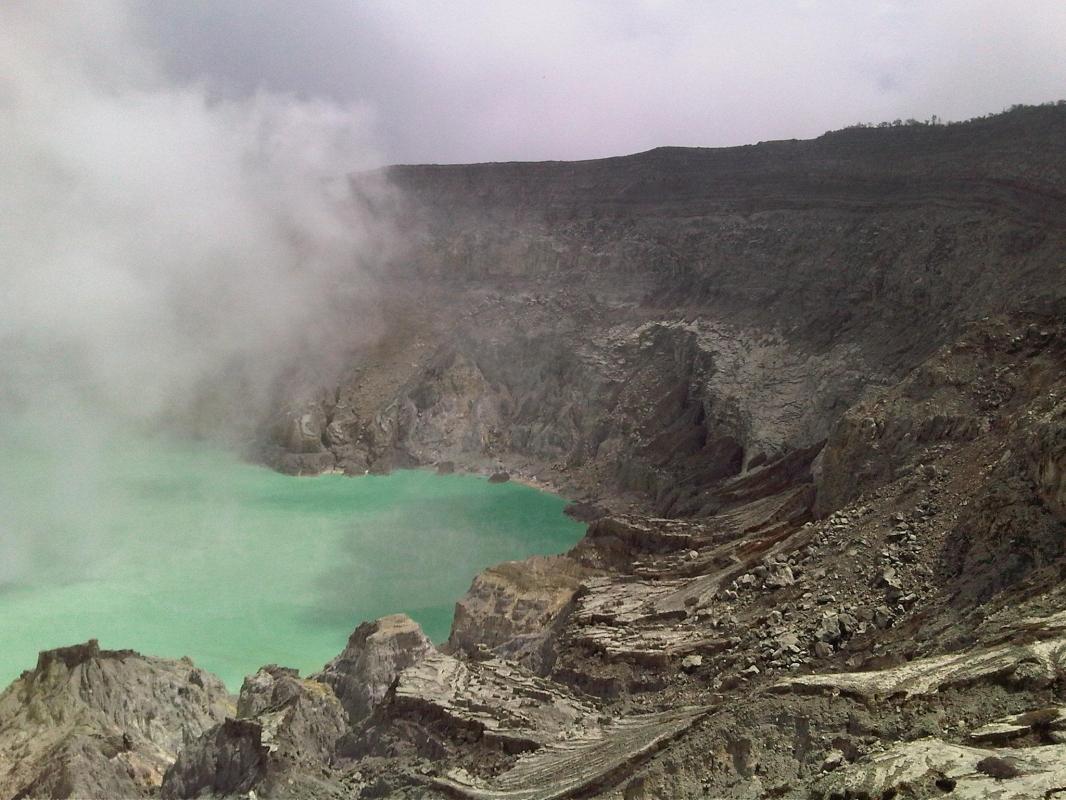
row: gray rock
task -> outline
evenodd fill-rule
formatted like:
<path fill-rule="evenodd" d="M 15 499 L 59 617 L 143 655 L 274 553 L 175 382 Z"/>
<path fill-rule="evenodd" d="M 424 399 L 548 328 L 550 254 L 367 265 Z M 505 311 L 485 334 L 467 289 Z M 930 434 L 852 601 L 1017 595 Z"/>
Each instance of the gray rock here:
<path fill-rule="evenodd" d="M 258 791 L 267 796 L 276 796 L 281 788 L 293 796 L 312 796 L 324 785 L 323 774 L 332 759 L 337 741 L 348 729 L 348 718 L 336 696 L 324 684 L 299 678 L 294 670 L 272 666 L 262 669 L 244 682 L 239 701 L 240 718 L 227 720 L 186 743 L 175 762 L 166 772 L 160 791 L 162 798 L 192 798 L 206 794 L 229 795 Z"/>
<path fill-rule="evenodd" d="M 840 750 L 834 749 L 827 753 L 822 763 L 821 768 L 821 772 L 831 772 L 839 768 L 844 765 L 845 761 L 844 753 Z"/>
<path fill-rule="evenodd" d="M 843 632 L 840 621 L 839 616 L 835 614 L 828 614 L 821 618 L 814 632 L 814 636 L 818 641 L 830 644 L 834 644 L 840 641 L 843 635 Z"/>
<path fill-rule="evenodd" d="M 920 796 L 932 797 L 947 793 L 964 798 L 999 798 L 1003 800 L 1025 800 L 1050 796 L 1066 783 L 1066 746 L 1058 745 L 998 751 L 951 744 L 938 739 L 928 738 L 894 746 L 885 752 L 865 759 L 844 769 L 838 769 L 815 784 L 810 796 L 816 798 L 855 797 L 888 797 L 900 795 L 902 790 L 912 791 L 918 787 L 929 787 Z"/>
<path fill-rule="evenodd" d="M 702 656 L 696 654 L 692 654 L 684 657 L 681 662 L 682 670 L 690 673 L 702 666 L 703 662 Z"/>
<path fill-rule="evenodd" d="M 508 658 L 518 660 L 535 670 L 539 669 L 545 656 L 544 645 L 555 621 L 572 600 L 583 580 L 595 572 L 566 556 L 536 556 L 521 561 L 507 562 L 486 569 L 475 577 L 468 591 L 456 604 L 452 628 L 448 643 L 451 649 L 473 654 L 480 644 Z"/>
<path fill-rule="evenodd" d="M 881 605 L 874 609 L 873 614 L 873 622 L 876 627 L 883 630 L 889 627 L 893 624 L 895 617 L 891 610 L 886 605 Z"/>
<path fill-rule="evenodd" d="M 100 649 L 95 639 L 85 644 L 42 652 L 35 669 L 25 672 L 0 695 L 0 797 L 145 797 L 157 792 L 164 773 L 186 740 L 195 737 L 222 720 L 231 709 L 229 697 L 220 680 L 183 659 L 178 661 L 143 656 L 130 650 L 112 651 Z"/>
<path fill-rule="evenodd" d="M 837 615 L 837 620 L 843 636 L 849 636 L 854 634 L 859 627 L 859 623 L 856 617 L 847 612 L 843 612 Z"/>
<path fill-rule="evenodd" d="M 353 724 L 369 715 L 401 672 L 406 668 L 417 663 L 435 650 L 417 623 L 404 614 L 396 614 L 361 624 L 350 637 L 345 650 L 325 666 L 323 670 L 311 677 L 333 689 Z"/>
<path fill-rule="evenodd" d="M 764 584 L 769 588 L 782 588 L 791 586 L 795 583 L 795 579 L 792 568 L 787 564 L 774 564 L 770 568 Z"/>

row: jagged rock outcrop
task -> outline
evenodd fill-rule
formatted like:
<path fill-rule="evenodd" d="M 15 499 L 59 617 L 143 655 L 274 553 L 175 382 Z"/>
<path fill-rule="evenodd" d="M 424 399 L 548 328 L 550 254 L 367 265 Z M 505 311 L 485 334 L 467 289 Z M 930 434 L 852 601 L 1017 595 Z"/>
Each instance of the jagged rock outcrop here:
<path fill-rule="evenodd" d="M 447 749 L 451 742 L 476 741 L 509 754 L 532 750 L 597 725 L 597 709 L 563 687 L 537 677 L 518 666 L 496 659 L 481 661 L 464 661 L 437 652 L 401 673 L 380 714 L 394 724 L 399 720 L 408 720 L 425 727 L 426 741 L 420 745 Z"/>
<path fill-rule="evenodd" d="M 271 751 L 295 761 L 312 765 L 330 762 L 337 739 L 349 726 L 349 720 L 339 700 L 327 685 L 312 679 L 301 679 L 295 670 L 272 665 L 261 669 L 256 674 L 245 679 L 238 701 L 238 717 L 244 719 L 258 718 L 268 720 L 266 742 Z"/>
<path fill-rule="evenodd" d="M 1053 637 L 1026 644 L 1006 644 L 991 648 L 970 650 L 960 653 L 927 658 L 889 669 L 875 672 L 838 673 L 795 677 L 774 685 L 777 691 L 802 692 L 828 691 L 872 699 L 906 698 L 935 694 L 949 686 L 970 684 L 985 680 L 997 679 L 1039 689 L 1048 687 L 1066 678 L 1066 638 L 1061 635 L 1066 629 L 1062 628 L 1063 617 L 1049 619 L 1054 625 L 1040 632 Z"/>
<path fill-rule="evenodd" d="M 551 625 L 567 607 L 582 582 L 593 570 L 566 556 L 537 557 L 515 562 L 506 562 L 483 571 L 474 580 L 466 595 L 457 602 L 448 646 L 475 656 L 482 647 L 494 651 L 497 656 L 523 663 L 536 671 L 542 666 L 545 654 L 543 650 L 549 636 Z"/>
<path fill-rule="evenodd" d="M 540 678 L 517 666 L 495 659 L 467 663 L 443 654 L 434 654 L 404 671 L 371 722 L 359 746 L 360 753 L 399 754 L 408 746 L 434 758 L 447 758 L 458 764 L 441 776 L 430 775 L 423 782 L 462 797 L 481 798 L 495 797 L 540 798 L 566 797 L 589 788 L 618 781 L 618 774 L 633 770 L 642 760 L 695 723 L 706 710 L 694 708 L 614 719 L 558 683 Z"/>
<path fill-rule="evenodd" d="M 348 718 L 336 696 L 323 683 L 299 678 L 295 670 L 270 665 L 246 679 L 240 693 L 237 717 L 227 719 L 186 743 L 174 764 L 167 770 L 161 786 L 161 796 L 165 798 L 188 798 L 204 796 L 230 796 L 254 791 L 265 797 L 285 797 L 302 798 L 339 796 L 338 784 L 328 779 L 337 740 L 348 730 Z"/>
<path fill-rule="evenodd" d="M 25 672 L 0 695 L 0 796 L 26 798 L 73 797 L 137 798 L 150 796 L 158 790 L 164 771 L 175 759 L 186 737 L 196 737 L 233 711 L 228 695 L 220 680 L 189 662 L 147 657 L 128 650 L 102 650 L 94 639 L 84 644 L 42 652 L 35 669 Z"/>
<path fill-rule="evenodd" d="M 394 614 L 360 625 L 349 639 L 346 649 L 313 677 L 333 690 L 353 723 L 358 722 L 369 715 L 385 696 L 387 691 L 403 670 L 418 663 L 436 650 L 418 624 L 404 614 Z"/>

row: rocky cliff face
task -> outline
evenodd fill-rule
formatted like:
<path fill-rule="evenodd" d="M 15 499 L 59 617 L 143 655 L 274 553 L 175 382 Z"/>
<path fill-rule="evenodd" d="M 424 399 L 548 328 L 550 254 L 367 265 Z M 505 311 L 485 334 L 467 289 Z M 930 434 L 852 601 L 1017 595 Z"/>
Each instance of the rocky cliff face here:
<path fill-rule="evenodd" d="M 380 276 L 389 329 L 379 344 L 354 358 L 348 376 L 311 397 L 306 389 L 274 420 L 275 442 L 262 456 L 289 472 L 337 468 L 350 472 L 443 461 L 486 470 L 500 462 L 578 493 L 619 497 L 673 516 L 712 513 L 706 491 L 756 464 L 823 441 L 841 414 L 868 391 L 893 384 L 918 362 L 955 338 L 969 320 L 1013 309 L 1053 310 L 1064 295 L 1062 254 L 1066 249 L 1066 179 L 1062 167 L 1066 109 L 1033 108 L 960 126 L 840 131 L 812 141 L 775 142 L 721 150 L 666 148 L 628 157 L 587 162 L 391 168 L 386 175 L 404 197 L 404 246 Z"/>
<path fill-rule="evenodd" d="M 459 601 L 450 641 L 438 649 L 402 614 L 359 626 L 339 656 L 308 680 L 275 665 L 247 678 L 235 709 L 220 702 L 220 686 L 190 665 L 83 647 L 51 652 L 0 697 L 0 789 L 12 796 L 138 796 L 158 790 L 164 796 L 563 798 L 1049 798 L 1062 791 L 1066 709 L 1066 324 L 1066 107 L 1032 109 L 956 127 L 844 131 L 814 140 L 711 151 L 674 149 L 594 162 L 394 168 L 387 173 L 403 196 L 406 248 L 380 277 L 387 333 L 355 354 L 342 381 L 283 385 L 259 455 L 288 472 L 379 470 L 421 463 L 538 477 L 587 502 L 589 533 L 570 553 L 489 568 Z"/>

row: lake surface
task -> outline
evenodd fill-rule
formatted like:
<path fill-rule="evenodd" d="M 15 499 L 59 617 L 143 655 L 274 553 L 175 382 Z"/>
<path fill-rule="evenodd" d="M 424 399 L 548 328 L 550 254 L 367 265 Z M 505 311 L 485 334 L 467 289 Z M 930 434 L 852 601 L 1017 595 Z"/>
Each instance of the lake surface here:
<path fill-rule="evenodd" d="M 101 436 L 94 446 L 69 449 L 43 445 L 36 432 L 0 430 L 0 687 L 36 663 L 37 651 L 97 638 L 105 648 L 132 648 L 148 654 L 172 657 L 187 655 L 237 690 L 244 676 L 267 662 L 297 667 L 306 675 L 341 651 L 351 631 L 362 621 L 402 610 L 417 619 L 435 642 L 448 637 L 454 606 L 478 571 L 497 562 L 565 551 L 581 537 L 585 527 L 562 515 L 563 499 L 515 483 L 491 484 L 479 477 L 404 470 L 387 476 L 291 478 L 245 463 L 227 452 L 164 440 Z"/>

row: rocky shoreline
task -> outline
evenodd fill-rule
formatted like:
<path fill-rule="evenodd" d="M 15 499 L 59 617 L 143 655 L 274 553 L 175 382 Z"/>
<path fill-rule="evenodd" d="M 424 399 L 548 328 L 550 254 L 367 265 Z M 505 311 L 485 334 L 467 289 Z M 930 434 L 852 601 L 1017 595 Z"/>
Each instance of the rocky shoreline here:
<path fill-rule="evenodd" d="M 37 666 L 0 696 L 0 786 L 6 796 L 132 796 L 423 797 L 927 797 L 949 792 L 968 797 L 1034 797 L 1062 786 L 1060 712 L 1066 682 L 1066 600 L 1061 581 L 1066 377 L 1066 326 L 1058 319 L 1032 316 L 982 321 L 887 391 L 845 414 L 823 449 L 815 486 L 835 486 L 849 501 L 821 519 L 811 515 L 812 492 L 769 480 L 782 466 L 770 461 L 727 484 L 732 505 L 715 516 L 682 520 L 633 515 L 602 516 L 569 554 L 501 565 L 482 573 L 458 605 L 450 641 L 438 649 L 402 614 L 362 625 L 335 661 L 308 679 L 275 665 L 247 678 L 234 707 L 217 680 L 191 665 L 86 645 L 43 653 Z M 879 467 L 888 450 L 898 465 L 890 472 L 857 468 L 866 458 Z"/>

